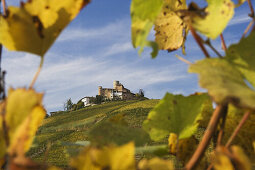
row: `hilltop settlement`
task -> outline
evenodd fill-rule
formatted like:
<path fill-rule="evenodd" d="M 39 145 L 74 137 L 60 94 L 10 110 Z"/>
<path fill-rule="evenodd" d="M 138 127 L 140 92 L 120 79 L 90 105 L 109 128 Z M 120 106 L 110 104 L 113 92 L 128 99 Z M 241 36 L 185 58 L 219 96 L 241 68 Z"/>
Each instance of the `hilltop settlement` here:
<path fill-rule="evenodd" d="M 68 99 L 64 104 L 64 110 L 68 111 L 77 110 L 82 108 L 99 104 L 106 102 L 121 100 L 143 100 L 148 98 L 144 97 L 144 92 L 141 88 L 138 93 L 132 93 L 129 89 L 125 88 L 123 84 L 122 84 L 118 81 L 115 80 L 113 83 L 113 88 L 104 88 L 101 86 L 98 87 L 98 95 L 94 96 L 87 96 L 80 99 L 76 104 L 72 103 L 71 99 Z M 51 114 L 55 114 L 57 112 L 51 112 Z"/>

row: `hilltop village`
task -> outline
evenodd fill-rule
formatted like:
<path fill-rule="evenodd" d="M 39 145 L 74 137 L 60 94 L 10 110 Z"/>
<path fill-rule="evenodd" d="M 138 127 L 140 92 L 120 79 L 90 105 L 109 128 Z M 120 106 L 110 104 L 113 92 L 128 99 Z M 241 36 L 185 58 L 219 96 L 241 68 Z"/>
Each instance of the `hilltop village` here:
<path fill-rule="evenodd" d="M 113 84 L 113 88 L 104 88 L 101 86 L 98 87 L 98 95 L 95 96 L 97 97 L 85 97 L 80 100 L 84 103 L 85 108 L 87 106 L 88 106 L 106 101 L 125 100 L 130 100 L 137 99 L 143 97 L 144 97 L 144 93 L 142 89 L 139 90 L 139 93 L 133 94 L 129 89 L 125 88 L 123 84 L 122 84 L 118 81 L 114 81 Z"/>
<path fill-rule="evenodd" d="M 101 86 L 98 87 L 98 95 L 94 96 L 87 96 L 80 99 L 76 104 L 72 102 L 71 98 L 67 100 L 64 104 L 64 111 L 70 111 L 77 110 L 82 108 L 99 104 L 112 101 L 127 100 L 142 100 L 149 99 L 144 96 L 144 92 L 141 88 L 138 93 L 132 93 L 129 89 L 125 88 L 123 84 L 122 84 L 118 81 L 114 81 L 113 84 L 113 88 L 104 88 Z M 58 111 L 56 112 L 50 112 L 51 115 L 55 114 L 62 111 Z"/>

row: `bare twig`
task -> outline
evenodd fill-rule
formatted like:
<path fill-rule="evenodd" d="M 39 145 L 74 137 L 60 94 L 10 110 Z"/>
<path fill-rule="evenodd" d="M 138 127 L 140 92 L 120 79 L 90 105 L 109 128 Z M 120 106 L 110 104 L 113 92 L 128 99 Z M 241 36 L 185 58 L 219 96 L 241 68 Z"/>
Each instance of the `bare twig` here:
<path fill-rule="evenodd" d="M 189 26 L 192 35 L 203 52 L 206 57 L 209 58 L 210 58 L 209 54 L 205 48 L 203 44 L 203 40 L 202 39 L 196 32 L 190 24 L 190 28 Z"/>
<path fill-rule="evenodd" d="M 218 57 L 223 58 L 221 54 L 213 47 L 209 39 L 208 39 L 205 41 L 203 42 L 210 47 L 218 56 Z"/>
<path fill-rule="evenodd" d="M 220 35 L 222 48 L 225 52 L 227 49 L 227 48 L 222 32 Z"/>
<path fill-rule="evenodd" d="M 220 129 L 217 140 L 217 146 L 220 146 L 221 144 L 221 143 L 224 133 L 225 124 L 228 111 L 228 105 L 227 107 L 227 111 L 222 114 L 221 124 L 220 125 Z"/>
<path fill-rule="evenodd" d="M 3 15 L 6 16 L 7 12 L 7 10 L 6 1 L 4 0 L 0 0 L 2 1 L 3 11 Z"/>
<path fill-rule="evenodd" d="M 227 104 L 223 104 L 225 105 L 218 105 L 215 110 L 211 118 L 207 128 L 196 150 L 187 164 L 186 163 L 185 169 L 188 170 L 194 169 L 197 164 L 203 155 L 206 149 L 209 144 L 210 140 L 212 136 L 215 131 L 221 116 L 227 111 Z"/>
<path fill-rule="evenodd" d="M 29 87 L 30 89 L 33 88 L 34 85 L 39 75 L 43 65 L 44 59 L 44 57 L 41 57 L 41 59 L 40 64 L 36 73 L 34 76 L 32 81 Z"/>
<path fill-rule="evenodd" d="M 245 36 L 251 28 L 254 23 L 254 18 L 249 24 L 245 30 L 241 38 L 241 39 L 245 37 Z"/>
<path fill-rule="evenodd" d="M 180 60 L 184 62 L 189 65 L 193 64 L 189 61 L 180 56 L 176 54 L 175 56 Z"/>
<path fill-rule="evenodd" d="M 226 145 L 226 147 L 229 147 L 236 136 L 240 130 L 241 128 L 244 124 L 250 115 L 251 113 L 251 111 L 247 111 L 244 115 L 242 119 L 239 123 L 238 125 L 232 134 L 228 141 Z"/>

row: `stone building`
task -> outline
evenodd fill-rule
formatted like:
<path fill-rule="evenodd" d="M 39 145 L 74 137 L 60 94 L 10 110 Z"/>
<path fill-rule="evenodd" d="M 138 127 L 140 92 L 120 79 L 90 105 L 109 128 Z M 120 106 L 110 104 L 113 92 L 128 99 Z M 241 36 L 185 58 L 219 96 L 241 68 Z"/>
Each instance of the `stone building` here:
<path fill-rule="evenodd" d="M 120 81 L 114 81 L 113 84 L 113 88 L 102 88 L 102 86 L 99 86 L 99 90 L 98 94 L 102 96 L 104 96 L 104 98 L 112 100 L 116 99 L 127 100 L 131 100 L 135 98 L 135 94 L 133 94 L 130 90 L 126 88 L 120 83 L 118 82 Z"/>

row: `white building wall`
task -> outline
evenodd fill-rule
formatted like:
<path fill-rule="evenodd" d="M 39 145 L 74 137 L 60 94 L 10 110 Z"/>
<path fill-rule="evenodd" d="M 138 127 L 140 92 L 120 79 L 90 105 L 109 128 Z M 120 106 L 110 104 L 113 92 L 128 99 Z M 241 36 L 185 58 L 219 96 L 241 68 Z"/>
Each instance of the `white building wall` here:
<path fill-rule="evenodd" d="M 88 98 L 83 98 L 82 101 L 83 102 L 85 107 L 90 105 L 90 99 Z"/>

